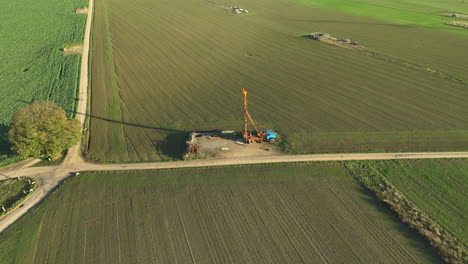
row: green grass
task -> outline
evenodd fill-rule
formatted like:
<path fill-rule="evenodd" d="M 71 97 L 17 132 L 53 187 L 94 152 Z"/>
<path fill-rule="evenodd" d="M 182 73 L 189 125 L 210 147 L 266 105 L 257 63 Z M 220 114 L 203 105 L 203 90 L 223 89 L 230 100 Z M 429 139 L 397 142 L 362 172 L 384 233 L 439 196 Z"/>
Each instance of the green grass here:
<path fill-rule="evenodd" d="M 29 192 L 30 189 L 36 189 L 37 184 L 30 184 L 29 181 L 33 182 L 34 180 L 30 178 L 24 178 L 18 179 L 12 179 L 8 180 L 0 181 L 0 218 L 4 214 L 18 205 L 29 195 L 33 192 Z M 3 207 L 7 210 L 3 211 L 2 207 Z M 22 192 L 26 190 L 26 193 Z"/>
<path fill-rule="evenodd" d="M 466 36 L 438 31 L 417 26 L 402 25 L 367 17 L 349 14 L 284 0 L 270 0 L 225 2 L 215 1 L 220 4 L 241 6 L 249 10 L 250 14 L 236 15 L 207 1 L 191 0 L 173 1 L 123 0 L 97 2 L 94 24 L 92 74 L 91 79 L 92 93 L 89 152 L 88 157 L 94 160 L 115 162 L 130 161 L 150 161 L 179 159 L 188 133 L 194 130 L 242 130 L 242 88 L 248 89 L 251 114 L 261 129 L 271 128 L 279 132 L 288 142 L 292 153 L 328 152 L 468 150 L 468 107 L 465 100 L 468 96 L 468 57 L 462 55 L 466 53 Z M 376 54 L 331 46 L 298 36 L 309 32 L 326 32 L 338 37 L 349 38 L 369 48 Z M 413 67 L 429 68 L 437 72 L 418 70 Z"/>
<path fill-rule="evenodd" d="M 84 173 L 67 181 L 36 209 L 0 235 L 0 263 L 134 263 L 226 263 L 230 262 L 251 263 L 316 263 L 320 262 L 339 263 L 440 263 L 439 259 L 427 243 L 401 223 L 387 208 L 375 202 L 372 195 L 351 178 L 340 164 L 330 163 L 269 165 L 126 172 Z"/>
<path fill-rule="evenodd" d="M 292 0 L 292 1 L 343 12 L 361 16 L 366 16 L 386 21 L 398 23 L 404 25 L 416 26 L 423 27 L 435 30 L 468 36 L 468 31 L 463 29 L 459 29 L 444 24 L 455 19 L 442 16 L 441 13 L 446 12 L 468 13 L 468 3 L 458 0 L 434 0 L 430 1 L 416 0 Z"/>
<path fill-rule="evenodd" d="M 43 159 L 37 163 L 33 165 L 33 167 L 37 167 L 54 166 L 59 166 L 64 160 L 67 154 L 67 151 L 64 151 L 60 157 L 54 160 Z"/>
<path fill-rule="evenodd" d="M 23 0 L 3 3 L 0 12 L 2 23 L 0 30 L 0 57 L 2 62 L 0 66 L 0 122 L 0 154 L 10 155 L 4 135 L 8 129 L 8 125 L 14 112 L 32 101 L 45 100 L 53 101 L 68 111 L 69 116 L 73 115 L 76 102 L 75 98 L 80 64 L 80 55 L 62 56 L 61 48 L 70 43 L 76 43 L 82 41 L 86 16 L 73 14 L 76 7 L 86 6 L 87 0 L 71 0 L 63 1 L 55 0 L 45 1 Z"/>
<path fill-rule="evenodd" d="M 15 163 L 21 161 L 21 158 L 17 157 L 19 156 L 11 155 L 1 155 L 0 158 L 0 167 L 4 167 Z"/>
<path fill-rule="evenodd" d="M 466 222 L 468 209 L 468 160 L 464 159 L 458 160 L 427 160 L 405 161 L 390 161 L 374 162 L 368 163 L 373 166 L 410 200 L 466 245 L 468 245 L 468 227 Z"/>

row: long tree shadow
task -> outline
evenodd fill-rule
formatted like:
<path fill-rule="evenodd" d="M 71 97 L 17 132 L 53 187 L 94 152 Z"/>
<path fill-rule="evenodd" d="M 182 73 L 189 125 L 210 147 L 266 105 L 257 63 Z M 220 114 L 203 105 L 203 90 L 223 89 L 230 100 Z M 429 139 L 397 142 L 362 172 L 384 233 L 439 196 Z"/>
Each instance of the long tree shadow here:
<path fill-rule="evenodd" d="M 97 119 L 108 122 L 119 124 L 126 126 L 131 126 L 135 127 L 148 129 L 155 130 L 166 135 L 167 135 L 164 141 L 155 143 L 155 146 L 160 153 L 167 157 L 161 157 L 164 159 L 175 160 L 179 160 L 183 159 L 183 155 L 185 144 L 185 140 L 187 136 L 188 131 L 159 127 L 148 125 L 133 123 L 116 120 L 111 119 L 79 112 L 73 111 L 74 114 L 79 115 L 84 115 L 91 118 Z"/>
<path fill-rule="evenodd" d="M 171 160 L 181 160 L 183 157 L 185 142 L 186 136 L 187 138 L 188 131 L 180 130 L 169 128 L 158 127 L 149 125 L 139 124 L 121 121 L 97 116 L 79 112 L 73 111 L 77 115 L 84 115 L 91 118 L 102 120 L 108 122 L 120 124 L 126 126 L 131 126 L 135 127 L 148 129 L 155 130 L 164 134 L 167 135 L 164 141 L 155 143 L 155 146 L 159 152 Z M 164 159 L 166 157 L 161 157 Z"/>
<path fill-rule="evenodd" d="M 157 127 L 149 125 L 145 125 L 133 123 L 126 122 L 119 120 L 115 120 L 86 113 L 76 112 L 78 111 L 68 109 L 64 109 L 65 112 L 69 114 L 78 115 L 83 115 L 87 117 L 93 118 L 109 122 L 114 123 L 130 126 L 138 127 L 142 128 L 153 129 L 161 132 L 172 133 L 186 133 L 186 131 L 167 128 Z M 32 103 L 32 101 L 19 100 L 19 102 L 25 103 L 28 104 Z M 1 131 L 1 126 L 0 128 L 0 133 Z"/>
<path fill-rule="evenodd" d="M 83 115 L 87 117 L 92 119 L 96 119 L 112 123 L 120 124 L 126 126 L 131 126 L 141 128 L 149 129 L 158 131 L 167 135 L 166 139 L 162 142 L 155 143 L 156 148 L 161 151 L 163 155 L 167 156 L 169 159 L 178 160 L 182 159 L 185 143 L 185 139 L 189 131 L 175 129 L 169 128 L 158 127 L 150 125 L 140 124 L 135 123 L 125 122 L 121 120 L 115 120 L 86 113 L 78 112 L 74 110 L 65 109 L 66 113 L 74 115 Z M 26 103 L 33 103 L 26 101 L 20 101 Z"/>
<path fill-rule="evenodd" d="M 0 124 L 0 159 L 2 155 L 11 155 L 12 153 L 10 147 L 11 147 L 8 141 L 8 136 L 9 126 L 2 124 Z"/>
<path fill-rule="evenodd" d="M 97 119 L 113 123 L 121 124 L 123 125 L 144 128 L 156 130 L 161 132 L 172 133 L 186 133 L 186 131 L 168 128 L 165 128 L 148 125 L 139 124 L 135 123 L 131 123 L 118 120 L 115 120 L 111 119 L 88 114 L 74 111 L 70 111 L 78 115 L 84 115 L 88 117 Z M 68 110 L 65 111 L 69 112 Z"/>

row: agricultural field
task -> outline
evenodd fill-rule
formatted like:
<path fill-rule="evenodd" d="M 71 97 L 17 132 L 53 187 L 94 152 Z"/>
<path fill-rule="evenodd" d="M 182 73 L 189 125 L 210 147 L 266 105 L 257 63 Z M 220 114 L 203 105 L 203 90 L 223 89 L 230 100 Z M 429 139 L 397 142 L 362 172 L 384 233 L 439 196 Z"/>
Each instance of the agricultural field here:
<path fill-rule="evenodd" d="M 428 160 L 368 162 L 373 166 L 380 171 L 382 175 L 388 179 L 393 185 L 409 199 L 451 233 L 459 239 L 466 245 L 468 245 L 468 227 L 467 223 L 468 201 L 468 162 L 465 158 L 458 160 Z"/>
<path fill-rule="evenodd" d="M 457 13 L 468 14 L 468 4 L 463 0 L 429 0 L 425 1 L 419 0 L 292 0 L 292 1 L 352 14 L 366 16 L 378 19 L 397 23 L 402 25 L 417 26 L 433 29 L 435 30 L 468 36 L 468 30 L 458 29 L 446 25 L 445 23 L 454 20 L 446 16 L 451 13 Z"/>
<path fill-rule="evenodd" d="M 68 111 L 69 115 L 73 115 L 79 70 L 80 55 L 72 55 L 62 56 L 62 48 L 69 44 L 82 42 L 86 15 L 75 15 L 74 10 L 87 4 L 87 0 L 70 0 L 64 1 L 54 0 L 44 1 L 24 0 L 4 2 L 0 10 L 1 23 L 0 32 L 0 61 L 0 166 L 6 164 L 10 161 L 16 161 L 17 157 L 11 157 L 6 139 L 9 122 L 14 112 L 32 101 L 47 100 L 53 101 Z"/>
<path fill-rule="evenodd" d="M 344 168 L 338 163 L 311 163 L 304 164 L 161 170 L 153 171 L 85 173 L 66 182 L 35 210 L 0 235 L 0 263 L 230 263 L 316 263 L 320 262 L 337 263 L 440 263 L 440 259 L 426 242 L 400 222 L 385 206 L 376 202 L 373 196 L 349 176 Z"/>
<path fill-rule="evenodd" d="M 87 157 L 94 160 L 115 162 L 130 161 L 150 161 L 180 159 L 187 134 L 195 130 L 242 130 L 242 87 L 249 91 L 250 111 L 261 129 L 272 128 L 282 135 L 286 143 L 281 146 L 285 151 L 295 153 L 461 150 L 468 150 L 468 77 L 468 60 L 466 43 L 468 35 L 453 27 L 446 30 L 410 24 L 400 24 L 393 20 L 378 19 L 286 0 L 232 1 L 183 0 L 179 1 L 119 0 L 97 0 L 95 11 L 91 84 L 92 91 L 90 135 Z M 335 47 L 299 36 L 312 32 L 325 32 L 341 38 L 348 38 L 365 46 L 370 52 Z M 235 5 L 249 10 L 249 14 L 235 14 L 225 7 Z M 388 0 L 389 5 L 397 1 Z"/>

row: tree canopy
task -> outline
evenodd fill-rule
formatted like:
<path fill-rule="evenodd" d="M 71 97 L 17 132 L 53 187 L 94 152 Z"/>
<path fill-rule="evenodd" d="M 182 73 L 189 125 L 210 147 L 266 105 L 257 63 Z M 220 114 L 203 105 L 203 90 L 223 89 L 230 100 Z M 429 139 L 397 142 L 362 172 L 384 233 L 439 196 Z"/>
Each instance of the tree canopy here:
<path fill-rule="evenodd" d="M 9 140 L 12 146 L 12 150 L 22 157 L 49 157 L 56 160 L 65 150 L 79 142 L 81 135 L 81 126 L 78 120 L 67 118 L 64 110 L 52 102 L 44 101 L 39 101 L 32 103 L 17 111 L 13 117 L 10 125 L 9 136 Z"/>

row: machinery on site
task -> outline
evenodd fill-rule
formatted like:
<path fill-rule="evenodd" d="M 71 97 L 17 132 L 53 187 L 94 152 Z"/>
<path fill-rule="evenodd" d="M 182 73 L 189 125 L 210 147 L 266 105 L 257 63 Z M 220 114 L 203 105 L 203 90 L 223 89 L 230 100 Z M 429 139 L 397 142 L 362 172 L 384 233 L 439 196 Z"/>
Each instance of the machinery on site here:
<path fill-rule="evenodd" d="M 247 96 L 248 92 L 244 89 L 242 91 L 244 99 L 244 129 L 242 133 L 243 138 L 246 143 L 251 143 L 258 142 L 267 141 L 271 143 L 276 143 L 278 139 L 278 134 L 273 131 L 268 129 L 264 131 L 258 130 L 249 112 L 248 111 L 248 105 Z M 255 130 L 254 132 L 249 131 L 249 127 L 248 122 L 250 121 Z"/>

